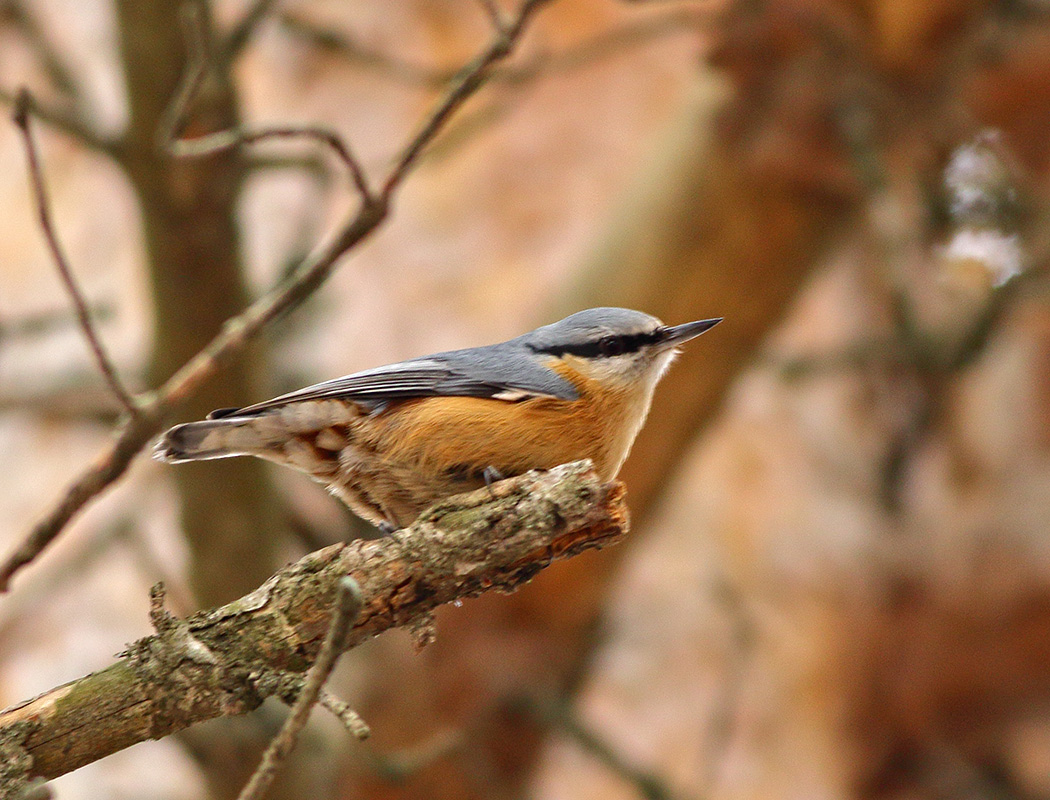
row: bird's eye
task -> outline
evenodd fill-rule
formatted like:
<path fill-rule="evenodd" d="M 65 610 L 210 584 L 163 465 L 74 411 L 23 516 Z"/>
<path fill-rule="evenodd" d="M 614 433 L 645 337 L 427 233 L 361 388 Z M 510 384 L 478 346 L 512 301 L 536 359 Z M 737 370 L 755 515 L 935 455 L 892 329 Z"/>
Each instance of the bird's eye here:
<path fill-rule="evenodd" d="M 607 357 L 616 356 L 620 355 L 625 352 L 624 342 L 620 337 L 612 336 L 606 336 L 599 340 L 598 347 L 600 354 Z"/>

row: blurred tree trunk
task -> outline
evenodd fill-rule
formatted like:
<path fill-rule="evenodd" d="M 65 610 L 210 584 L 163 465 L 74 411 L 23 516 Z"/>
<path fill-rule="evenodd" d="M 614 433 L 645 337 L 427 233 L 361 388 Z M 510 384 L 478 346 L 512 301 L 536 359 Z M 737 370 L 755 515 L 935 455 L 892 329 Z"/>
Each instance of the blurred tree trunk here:
<path fill-rule="evenodd" d="M 167 110 L 188 66 L 181 3 L 170 0 L 118 0 L 116 6 L 130 117 L 126 140 L 126 170 L 139 200 L 156 326 L 149 374 L 153 386 L 162 382 L 217 334 L 224 321 L 245 307 L 248 296 L 243 270 L 236 207 L 243 183 L 244 165 L 236 149 L 202 159 L 174 159 L 157 143 Z M 189 581 L 199 606 L 218 605 L 254 589 L 274 572 L 279 529 L 273 490 L 265 466 L 257 460 L 235 459 L 221 463 L 186 464 L 170 471 L 177 489 L 181 522 L 190 550 Z M 213 798 L 235 797 L 254 768 L 262 749 L 279 724 L 262 712 L 246 719 L 225 720 L 192 729 L 181 738 L 203 769 Z M 188 110 L 185 136 L 192 137 L 237 126 L 239 119 L 237 99 L 227 60 L 213 57 L 207 76 Z M 260 396 L 256 388 L 260 352 L 257 347 L 229 363 L 185 406 L 184 418 L 200 418 L 216 407 L 247 404 Z M 274 798 L 323 797 L 324 770 L 301 768 L 319 744 L 308 739 L 270 795 Z M 210 21 L 206 2 L 195 5 L 210 39 Z"/>
<path fill-rule="evenodd" d="M 721 24 L 719 57 L 733 75 L 737 99 L 729 106 L 714 153 L 732 154 L 735 175 L 752 174 L 748 204 L 727 190 L 724 209 L 699 208 L 718 227 L 703 236 L 717 242 L 734 225 L 749 227 L 753 240 L 724 255 L 753 293 L 729 304 L 717 280 L 691 282 L 665 260 L 644 274 L 619 264 L 625 248 L 612 245 L 597 263 L 587 303 L 643 296 L 661 316 L 694 297 L 703 300 L 699 313 L 725 313 L 728 321 L 685 351 L 705 359 L 737 315 L 764 314 L 765 294 L 794 270 L 792 255 L 820 239 L 819 228 L 862 206 L 868 213 L 849 237 L 848 267 L 834 259 L 839 288 L 805 304 L 788 338 L 801 362 L 815 363 L 815 381 L 777 387 L 786 371 L 770 365 L 756 394 L 744 397 L 718 426 L 718 446 L 704 458 L 704 479 L 691 490 L 709 500 L 678 498 L 675 532 L 663 531 L 663 554 L 635 551 L 634 593 L 616 600 L 623 631 L 598 658 L 622 669 L 593 674 L 581 706 L 609 724 L 609 740 L 670 781 L 681 795 L 725 798 L 846 797 L 1047 797 L 1047 565 L 1043 518 L 1031 510 L 1046 460 L 1045 442 L 1033 443 L 1034 417 L 1044 414 L 1045 363 L 1046 307 L 1044 233 L 1018 224 L 1029 214 L 1010 207 L 1029 180 L 1045 198 L 1050 98 L 1050 17 L 1034 3 L 778 0 L 732 3 Z M 996 255 L 947 256 L 948 234 L 980 227 L 945 201 L 945 162 L 969 159 L 968 204 L 993 209 L 1043 272 L 1026 309 L 1014 308 L 990 347 L 975 343 L 965 359 L 948 358 L 958 332 L 1021 289 L 1016 283 L 996 297 L 989 275 Z M 625 470 L 631 506 L 658 460 L 638 459 L 663 428 L 660 396 L 688 406 L 709 372 L 689 375 L 680 363 L 661 386 L 652 419 Z M 915 332 L 894 330 L 887 295 L 906 292 L 913 311 L 924 312 L 922 354 L 848 360 L 853 348 L 884 339 L 904 349 Z M 624 674 L 622 665 L 673 648 L 698 686 L 707 686 L 729 712 L 711 711 L 710 695 L 682 711 L 675 664 L 651 659 L 674 677 L 652 680 L 657 668 Z M 1011 184 L 1007 158 L 994 169 L 965 151 L 987 124 L 1002 131 L 989 139 L 1020 158 L 1026 178 Z M 761 209 L 774 209 L 787 181 L 803 203 L 808 183 L 819 206 L 793 233 Z M 691 552 L 702 566 L 660 587 L 668 603 L 643 593 Z M 713 599 L 702 613 L 686 599 L 728 578 L 736 600 Z M 904 500 L 889 508 L 881 487 L 892 469 Z M 560 758 L 542 785 L 556 786 L 578 760 Z M 705 753 L 688 778 L 682 752 Z M 725 160 L 708 154 L 709 174 L 721 173 Z M 725 660 L 704 672 L 703 660 L 721 652 Z M 762 253 L 785 255 L 784 273 Z M 893 469 L 895 453 L 904 451 L 905 470 Z M 634 603 L 663 621 L 643 620 Z M 839 210 L 819 200 L 840 197 Z M 728 627 L 723 643 L 711 632 Z M 795 244 L 774 245 L 786 233 Z"/>
<path fill-rule="evenodd" d="M 772 174 L 762 175 L 744 151 L 750 145 L 724 126 L 724 118 L 749 114 L 746 97 L 723 101 L 729 87 L 710 73 L 702 77 L 650 163 L 646 165 L 583 264 L 578 281 L 557 304 L 553 317 L 586 307 L 611 305 L 639 308 L 672 324 L 721 315 L 726 321 L 684 349 L 657 389 L 652 410 L 619 477 L 628 485 L 634 522 L 644 519 L 682 456 L 718 409 L 731 380 L 748 364 L 769 332 L 779 323 L 829 238 L 852 207 L 811 184 Z"/>
<path fill-rule="evenodd" d="M 149 377 L 155 385 L 164 380 L 215 336 L 224 321 L 244 307 L 248 296 L 240 260 L 240 237 L 235 215 L 245 166 L 235 149 L 203 159 L 173 159 L 158 143 L 158 131 L 188 63 L 179 3 L 168 0 L 121 0 L 117 3 L 122 57 L 128 93 L 130 124 L 127 136 L 127 171 L 139 199 L 152 292 L 155 332 Z M 189 464 L 171 472 L 178 488 L 182 522 L 191 550 L 190 581 L 198 602 L 204 607 L 218 605 L 253 589 L 273 572 L 276 527 L 271 488 L 262 463 L 241 458 L 221 464 Z M 190 103 L 188 137 L 237 126 L 237 102 L 227 64 L 215 58 L 197 99 Z M 198 419 L 216 407 L 246 404 L 259 396 L 254 390 L 253 361 L 258 352 L 233 360 L 186 406 L 185 417 Z"/>

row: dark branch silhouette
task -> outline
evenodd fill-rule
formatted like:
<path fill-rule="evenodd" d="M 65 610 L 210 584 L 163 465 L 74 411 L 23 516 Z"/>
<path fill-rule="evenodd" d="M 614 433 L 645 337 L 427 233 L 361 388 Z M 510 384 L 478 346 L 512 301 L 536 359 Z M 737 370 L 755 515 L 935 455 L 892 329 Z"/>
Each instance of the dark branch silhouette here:
<path fill-rule="evenodd" d="M 88 343 L 97 365 L 110 389 L 125 410 L 132 415 L 137 414 L 136 403 L 123 384 L 94 327 L 88 305 L 78 285 L 57 237 L 51 214 L 49 200 L 38 153 L 31 130 L 30 113 L 33 104 L 28 91 L 23 89 L 16 100 L 13 119 L 22 136 L 27 158 L 31 185 L 38 217 L 47 245 L 63 282 L 73 302 L 78 322 Z"/>

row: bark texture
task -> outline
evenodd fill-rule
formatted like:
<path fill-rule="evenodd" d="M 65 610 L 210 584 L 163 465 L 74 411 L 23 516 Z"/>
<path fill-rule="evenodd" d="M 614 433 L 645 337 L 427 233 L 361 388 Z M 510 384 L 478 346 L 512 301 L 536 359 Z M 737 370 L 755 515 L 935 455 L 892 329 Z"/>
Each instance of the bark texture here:
<path fill-rule="evenodd" d="M 251 711 L 276 690 L 278 676 L 307 670 L 327 631 L 337 582 L 351 574 L 361 586 L 365 604 L 347 643 L 349 648 L 392 627 L 410 626 L 426 642 L 430 635 L 431 613 L 439 605 L 492 590 L 511 592 L 550 563 L 618 540 L 627 530 L 627 514 L 621 484 L 602 484 L 587 462 L 577 462 L 546 472 L 534 472 L 444 501 L 427 512 L 411 527 L 382 539 L 334 545 L 311 554 L 278 572 L 259 588 L 230 604 L 182 620 L 154 615 L 158 632 L 133 644 L 116 664 L 0 713 L 0 741 L 11 751 L 13 736 L 33 762 L 26 775 L 6 778 L 9 785 L 30 776 L 53 778 L 141 741 L 163 737 L 199 721 Z"/>

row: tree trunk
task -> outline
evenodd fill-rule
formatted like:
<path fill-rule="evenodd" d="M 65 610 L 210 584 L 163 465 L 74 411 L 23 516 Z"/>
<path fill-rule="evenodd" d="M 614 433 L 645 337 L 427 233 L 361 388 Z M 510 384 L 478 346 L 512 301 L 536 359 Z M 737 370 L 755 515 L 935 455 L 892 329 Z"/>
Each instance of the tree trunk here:
<path fill-rule="evenodd" d="M 243 308 L 248 296 L 240 260 L 240 241 L 235 208 L 242 184 L 243 164 L 235 150 L 200 159 L 172 159 L 158 143 L 158 131 L 188 63 L 179 4 L 164 0 L 118 0 L 117 9 L 130 115 L 125 164 L 140 204 L 156 328 L 150 365 L 151 382 L 158 385 L 213 338 L 225 320 Z M 270 483 L 262 463 L 246 459 L 214 464 L 189 464 L 171 472 L 178 489 L 182 523 L 191 552 L 190 582 L 198 603 L 209 607 L 239 596 L 261 582 L 273 572 L 276 523 Z M 225 64 L 217 60 L 192 105 L 187 135 L 198 135 L 235 126 L 238 121 L 237 97 Z M 248 403 L 260 396 L 254 389 L 254 366 L 259 350 L 231 361 L 185 408 L 187 418 L 200 418 L 214 408 Z"/>
<path fill-rule="evenodd" d="M 242 267 L 236 206 L 243 183 L 244 165 L 236 149 L 199 159 L 173 159 L 157 139 L 189 62 L 180 3 L 169 0 L 117 0 L 116 7 L 129 110 L 124 164 L 139 201 L 156 330 L 149 370 L 150 385 L 158 385 L 217 335 L 224 321 L 244 307 L 249 296 Z M 239 597 L 263 582 L 274 571 L 279 529 L 273 490 L 265 465 L 253 459 L 236 459 L 222 462 L 186 464 L 171 470 L 180 508 L 180 521 L 190 550 L 189 583 L 198 604 L 208 608 Z M 212 798 L 236 797 L 276 725 L 258 714 L 197 727 L 180 738 L 202 769 Z M 231 361 L 184 407 L 185 418 L 198 419 L 220 406 L 245 405 L 261 397 L 255 386 L 262 352 L 257 345 Z M 185 137 L 193 137 L 238 125 L 237 96 L 226 61 L 213 59 L 206 79 L 188 109 Z M 317 786 L 284 779 L 273 788 L 271 798 L 309 796 Z M 207 3 L 196 4 L 206 32 L 210 33 Z M 297 771 L 291 767 L 285 774 L 294 779 Z"/>

